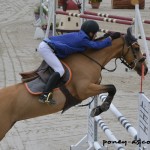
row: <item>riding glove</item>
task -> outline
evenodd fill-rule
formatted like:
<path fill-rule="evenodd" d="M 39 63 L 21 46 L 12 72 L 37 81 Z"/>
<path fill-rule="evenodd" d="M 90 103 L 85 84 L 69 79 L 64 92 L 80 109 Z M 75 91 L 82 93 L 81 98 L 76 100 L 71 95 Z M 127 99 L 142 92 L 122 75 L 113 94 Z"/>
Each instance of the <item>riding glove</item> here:
<path fill-rule="evenodd" d="M 120 32 L 116 32 L 111 35 L 110 36 L 112 40 L 119 38 L 121 36 Z"/>

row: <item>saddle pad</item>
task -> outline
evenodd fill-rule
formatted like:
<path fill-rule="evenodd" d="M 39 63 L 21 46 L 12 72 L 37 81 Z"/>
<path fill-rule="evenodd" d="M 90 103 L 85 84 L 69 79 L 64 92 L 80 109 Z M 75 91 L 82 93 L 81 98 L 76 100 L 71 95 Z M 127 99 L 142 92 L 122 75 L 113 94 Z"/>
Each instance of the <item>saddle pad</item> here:
<path fill-rule="evenodd" d="M 49 70 L 47 72 L 48 75 L 46 75 L 47 77 L 43 79 L 43 77 L 39 77 L 29 82 L 25 83 L 24 83 L 26 88 L 29 92 L 30 93 L 36 95 L 37 95 L 41 94 L 44 89 L 44 87 L 45 87 L 50 75 L 54 72 L 49 66 Z M 59 83 L 58 84 L 55 88 L 55 89 L 65 84 L 66 86 L 69 83 L 72 77 L 72 73 L 71 70 L 68 65 L 63 62 L 62 63 L 65 70 L 65 73 L 63 77 L 61 78 Z"/>

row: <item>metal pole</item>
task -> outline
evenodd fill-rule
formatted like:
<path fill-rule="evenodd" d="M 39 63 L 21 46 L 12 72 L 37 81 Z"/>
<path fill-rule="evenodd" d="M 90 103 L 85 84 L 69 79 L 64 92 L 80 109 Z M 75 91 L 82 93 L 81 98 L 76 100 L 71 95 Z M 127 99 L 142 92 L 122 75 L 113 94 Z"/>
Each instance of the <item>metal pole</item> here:
<path fill-rule="evenodd" d="M 145 49 L 147 61 L 148 63 L 148 69 L 150 73 L 150 55 L 148 47 L 146 40 L 145 34 L 142 22 L 141 17 L 139 10 L 139 5 L 137 4 L 135 5 L 135 9 L 136 13 L 135 11 L 136 15 L 137 18 L 138 22 L 138 23 L 140 30 L 141 34 Z"/>
<path fill-rule="evenodd" d="M 52 11 L 53 8 L 51 6 L 51 0 L 49 0 L 48 3 L 48 19 L 46 32 L 45 37 L 46 39 L 48 36 L 50 31 L 50 27 L 52 22 L 51 18 L 52 20 L 52 16 L 53 10 Z"/>
<path fill-rule="evenodd" d="M 138 38 L 138 20 L 137 15 L 135 10 L 135 20 L 134 24 L 135 30 L 135 37 Z"/>
<path fill-rule="evenodd" d="M 53 7 L 54 5 L 53 12 L 53 36 L 56 35 L 56 7 L 57 3 L 56 5 L 56 0 L 53 0 Z"/>
<path fill-rule="evenodd" d="M 82 0 L 82 6 L 81 13 L 83 14 L 85 10 L 85 0 Z M 84 20 L 84 18 L 81 18 L 81 24 L 83 24 Z"/>
<path fill-rule="evenodd" d="M 42 27 L 43 21 L 43 7 L 42 6 L 43 0 L 41 0 L 40 3 L 40 15 L 41 25 Z"/>

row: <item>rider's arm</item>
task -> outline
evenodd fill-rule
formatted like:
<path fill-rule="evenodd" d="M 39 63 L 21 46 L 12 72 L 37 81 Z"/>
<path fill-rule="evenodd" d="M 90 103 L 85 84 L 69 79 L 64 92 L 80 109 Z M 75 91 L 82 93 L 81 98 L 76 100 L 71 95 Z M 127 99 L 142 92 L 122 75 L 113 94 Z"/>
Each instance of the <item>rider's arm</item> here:
<path fill-rule="evenodd" d="M 108 46 L 111 46 L 112 44 L 112 42 L 111 37 L 108 37 L 100 41 L 92 41 L 86 38 L 83 40 L 83 44 L 86 46 L 84 47 L 96 49 L 100 49 L 104 48 Z"/>

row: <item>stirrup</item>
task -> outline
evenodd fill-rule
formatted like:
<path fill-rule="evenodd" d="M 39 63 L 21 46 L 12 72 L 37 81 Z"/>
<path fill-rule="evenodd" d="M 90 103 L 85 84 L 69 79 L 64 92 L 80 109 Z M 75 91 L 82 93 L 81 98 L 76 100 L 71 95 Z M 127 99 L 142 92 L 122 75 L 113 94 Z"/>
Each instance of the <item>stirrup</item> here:
<path fill-rule="evenodd" d="M 51 91 L 48 95 L 46 100 L 45 103 L 52 104 L 56 104 L 56 101 L 52 99 L 53 95 L 53 93 Z"/>

